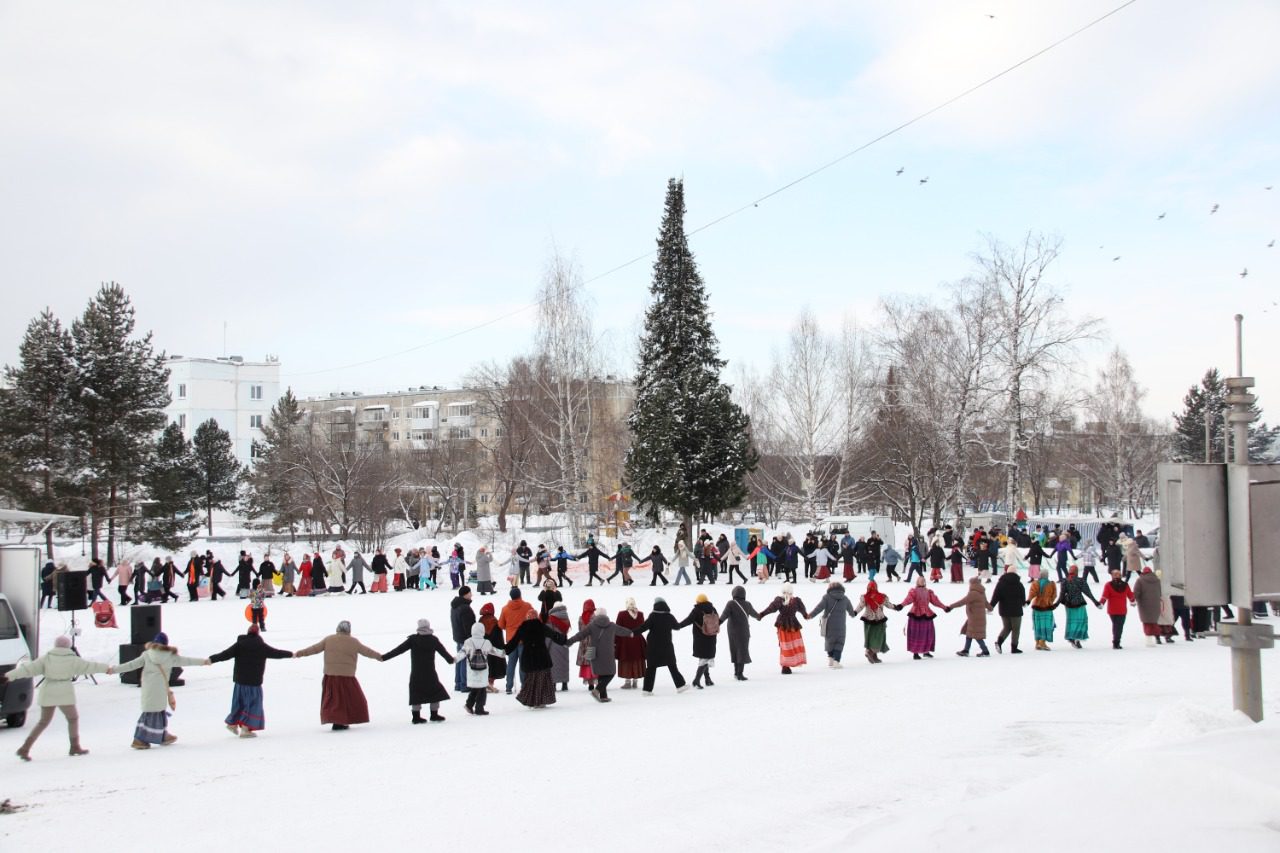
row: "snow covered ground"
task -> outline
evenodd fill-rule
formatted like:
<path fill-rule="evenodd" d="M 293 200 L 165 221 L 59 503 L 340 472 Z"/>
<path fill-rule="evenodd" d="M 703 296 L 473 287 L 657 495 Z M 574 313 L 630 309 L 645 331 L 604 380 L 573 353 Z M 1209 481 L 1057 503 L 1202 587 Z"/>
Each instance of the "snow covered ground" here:
<path fill-rule="evenodd" d="M 407 704 L 408 656 L 385 663 L 361 660 L 359 677 L 370 702 L 373 723 L 336 734 L 318 724 L 321 658 L 269 662 L 265 686 L 267 730 L 256 740 L 235 740 L 221 725 L 231 694 L 231 663 L 187 670 L 171 725 L 179 743 L 141 753 L 129 749 L 139 692 L 111 676 L 78 686 L 86 758 L 69 758 L 61 717 L 43 736 L 26 766 L 11 755 L 26 731 L 0 731 L 0 795 L 26 808 L 0 818 L 0 849 L 135 849 L 141 842 L 192 851 L 237 849 L 485 849 L 501 845 L 526 850 L 684 850 L 713 844 L 724 850 L 832 849 L 983 850 L 1178 847 L 1273 851 L 1280 849 L 1280 656 L 1263 653 L 1269 721 L 1257 726 L 1230 712 L 1229 653 L 1211 640 L 1146 648 L 1131 617 L 1123 652 L 1109 649 L 1106 615 L 1091 611 L 1091 641 L 1078 652 L 1059 639 L 1051 653 L 1034 652 L 1026 619 L 1022 656 L 959 659 L 961 610 L 938 619 L 939 655 L 915 663 L 904 650 L 904 615 L 892 613 L 888 662 L 872 668 L 861 656 L 860 630 L 852 630 L 843 671 L 826 668 L 816 621 L 805 626 L 811 664 L 790 677 L 779 674 L 772 618 L 754 624 L 749 682 L 734 682 L 723 637 L 713 687 L 677 695 L 663 672 L 654 698 L 613 687 L 609 706 L 593 702 L 578 681 L 550 710 L 529 711 L 504 694 L 490 696 L 489 718 L 467 717 L 460 696 L 442 706 L 447 723 L 410 726 Z M 267 642 L 288 650 L 310 644 L 348 618 L 358 638 L 381 651 L 392 648 L 426 616 L 448 642 L 449 590 L 270 601 Z M 184 654 L 205 655 L 222 650 L 246 627 L 242 601 L 169 604 L 163 626 Z M 634 587 L 569 587 L 565 598 L 575 618 L 588 594 L 614 614 L 632 594 L 647 613 L 656 592 L 682 617 L 702 590 L 722 606 L 728 586 L 652 589 L 642 570 Z M 86 657 L 112 661 L 130 629 L 122 608 L 117 631 L 85 625 L 79 648 Z M 46 611 L 42 630 L 46 647 L 67 625 L 65 615 Z M 780 586 L 750 582 L 749 597 L 762 607 Z M 801 582 L 796 590 L 810 605 L 818 600 L 820 585 Z M 940 584 L 939 597 L 954 602 L 965 587 Z M 677 649 L 689 656 L 688 629 L 677 635 Z M 893 583 L 886 590 L 899 601 L 907 587 Z"/>

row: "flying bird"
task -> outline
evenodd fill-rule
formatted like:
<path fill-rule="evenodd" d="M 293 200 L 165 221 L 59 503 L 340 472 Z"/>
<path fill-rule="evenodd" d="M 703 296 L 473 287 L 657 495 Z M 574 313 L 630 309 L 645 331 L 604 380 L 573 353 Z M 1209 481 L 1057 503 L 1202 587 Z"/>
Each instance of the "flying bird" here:
<path fill-rule="evenodd" d="M 996 17 L 995 15 L 991 14 L 987 14 L 987 17 L 990 19 L 995 19 Z"/>
<path fill-rule="evenodd" d="M 1268 248 L 1272 248 L 1275 244 L 1275 240 L 1273 238 L 1267 245 Z"/>
<path fill-rule="evenodd" d="M 1210 211 L 1211 215 L 1216 213 L 1219 209 L 1219 204 L 1215 203 L 1212 207 Z"/>
<path fill-rule="evenodd" d="M 1270 186 L 1264 186 L 1264 190 L 1268 191 L 1272 190 L 1273 186 L 1268 185 Z"/>
<path fill-rule="evenodd" d="M 1242 270 L 1243 271 L 1239 274 L 1241 278 L 1243 278 L 1247 277 L 1249 273 L 1247 267 Z"/>
<path fill-rule="evenodd" d="M 1113 262 L 1119 261 L 1121 258 L 1121 256 L 1116 256 L 1113 258 Z"/>
<path fill-rule="evenodd" d="M 1166 213 L 1162 213 L 1158 215 L 1157 220 L 1162 220 L 1166 217 Z"/>
<path fill-rule="evenodd" d="M 927 184 L 929 180 L 929 176 L 926 176 L 926 177 L 919 180 L 920 185 Z"/>
<path fill-rule="evenodd" d="M 904 167 L 900 167 L 896 172 L 896 176 L 897 174 L 899 176 L 903 174 L 905 170 Z"/>

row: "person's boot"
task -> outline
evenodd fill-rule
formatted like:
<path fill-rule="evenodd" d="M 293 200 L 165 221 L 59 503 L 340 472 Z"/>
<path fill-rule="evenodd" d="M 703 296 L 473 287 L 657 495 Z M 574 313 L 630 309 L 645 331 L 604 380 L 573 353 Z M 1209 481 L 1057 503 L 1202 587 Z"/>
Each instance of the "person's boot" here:
<path fill-rule="evenodd" d="M 1022 654 L 1022 650 L 1016 645 L 1011 646 L 1011 654 Z"/>
<path fill-rule="evenodd" d="M 143 750 L 150 749 L 151 745 L 148 743 L 135 738 L 131 744 L 131 748 L 138 750 Z"/>
<path fill-rule="evenodd" d="M 446 718 L 437 712 L 431 712 L 429 718 L 430 722 L 444 722 Z"/>
<path fill-rule="evenodd" d="M 697 689 L 703 689 L 701 682 L 703 675 L 703 667 L 699 666 L 696 671 L 692 682 L 692 686 Z"/>
<path fill-rule="evenodd" d="M 414 724 L 421 724 L 427 722 L 421 715 L 420 710 L 412 710 L 411 723 Z"/>
<path fill-rule="evenodd" d="M 792 669 L 788 666 L 782 666 L 781 669 L 782 674 L 792 674 Z"/>
<path fill-rule="evenodd" d="M 709 666 L 706 666 L 704 674 L 704 682 L 706 686 L 714 686 L 714 683 L 710 677 Z"/>

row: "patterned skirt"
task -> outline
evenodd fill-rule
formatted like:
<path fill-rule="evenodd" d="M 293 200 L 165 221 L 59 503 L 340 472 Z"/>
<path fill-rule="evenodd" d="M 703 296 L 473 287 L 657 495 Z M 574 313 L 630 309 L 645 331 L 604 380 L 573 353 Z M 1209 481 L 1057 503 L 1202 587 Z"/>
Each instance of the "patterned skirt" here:
<path fill-rule="evenodd" d="M 357 679 L 352 676 L 338 676 L 324 675 L 322 684 L 321 723 L 326 724 L 351 725 L 369 722 L 369 713 L 366 699 Z"/>
<path fill-rule="evenodd" d="M 801 631 L 778 628 L 777 632 L 780 651 L 780 666 L 792 668 L 804 665 L 807 661 L 803 637 Z"/>
<path fill-rule="evenodd" d="M 234 684 L 230 713 L 224 722 L 228 725 L 242 726 L 252 731 L 260 731 L 264 729 L 265 723 L 262 686 L 257 686 Z"/>
<path fill-rule="evenodd" d="M 1034 637 L 1038 641 L 1052 642 L 1054 632 L 1056 625 L 1054 618 L 1054 614 L 1052 610 L 1037 610 L 1033 612 L 1033 619 Z"/>
<path fill-rule="evenodd" d="M 537 671 L 525 671 L 523 675 L 523 684 L 516 698 L 522 704 L 528 707 L 538 707 L 556 704 L 556 696 L 555 687 L 550 670 L 539 670 Z"/>
<path fill-rule="evenodd" d="M 135 729 L 134 738 L 139 741 L 150 744 L 162 744 L 166 733 L 169 711 L 157 711 L 155 712 L 143 712 L 140 716 Z"/>
<path fill-rule="evenodd" d="M 1088 615 L 1086 606 L 1068 607 L 1065 637 L 1069 641 L 1080 641 L 1088 639 Z"/>
<path fill-rule="evenodd" d="M 914 654 L 932 653 L 935 649 L 936 635 L 933 619 L 911 616 L 909 614 L 907 630 L 907 650 Z"/>
<path fill-rule="evenodd" d="M 887 620 L 879 621 L 864 621 L 864 646 L 867 650 L 879 653 L 890 651 L 887 642 Z"/>

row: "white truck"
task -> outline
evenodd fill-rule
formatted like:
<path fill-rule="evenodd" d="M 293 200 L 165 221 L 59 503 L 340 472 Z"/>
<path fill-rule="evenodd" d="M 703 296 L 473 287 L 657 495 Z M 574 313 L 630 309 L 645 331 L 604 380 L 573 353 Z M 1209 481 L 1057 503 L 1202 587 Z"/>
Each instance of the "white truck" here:
<path fill-rule="evenodd" d="M 868 537 L 873 530 L 887 543 L 893 543 L 894 525 L 892 519 L 887 516 L 867 516 L 830 516 L 824 519 L 818 528 L 823 532 L 834 535 L 838 540 L 847 533 L 855 539 Z"/>
<path fill-rule="evenodd" d="M 36 656 L 38 648 L 39 614 L 39 573 L 42 562 L 40 549 L 33 546 L 0 546 L 0 675 L 7 673 L 20 663 Z M 0 713 L 9 728 L 19 728 L 25 724 L 28 710 L 32 704 L 35 693 L 32 678 L 0 681 Z"/>

